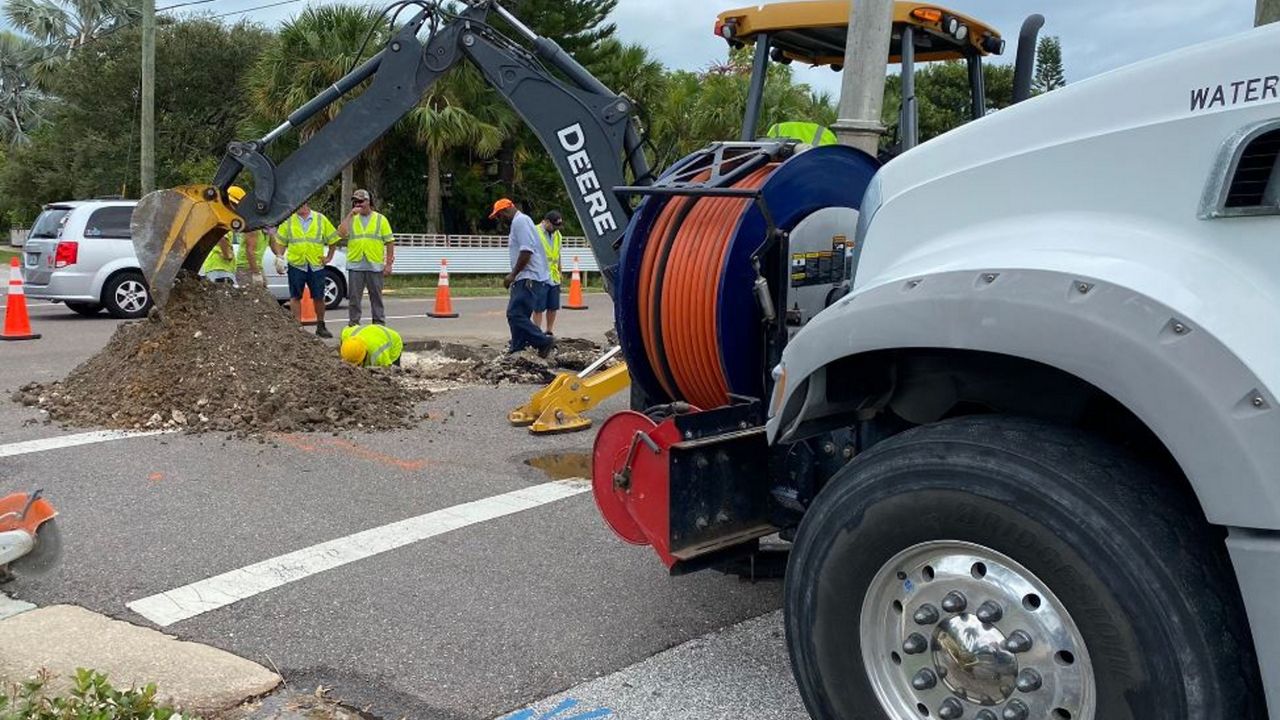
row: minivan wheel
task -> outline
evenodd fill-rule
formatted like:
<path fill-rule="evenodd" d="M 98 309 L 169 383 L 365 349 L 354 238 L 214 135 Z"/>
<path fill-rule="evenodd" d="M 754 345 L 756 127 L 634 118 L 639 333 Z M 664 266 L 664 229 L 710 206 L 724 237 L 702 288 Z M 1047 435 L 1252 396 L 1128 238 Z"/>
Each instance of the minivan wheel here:
<path fill-rule="evenodd" d="M 75 302 L 69 301 L 65 303 L 67 308 L 83 316 L 90 317 L 98 315 L 103 307 L 101 303 L 83 302 Z"/>
<path fill-rule="evenodd" d="M 103 304 L 112 318 L 133 319 L 145 317 L 152 307 L 153 302 L 143 275 L 136 271 L 126 271 L 111 277 L 103 288 Z"/>
<path fill-rule="evenodd" d="M 784 599 L 787 639 L 800 694 L 816 720 L 1041 720 L 1249 719 L 1266 717 L 1258 668 L 1246 618 L 1220 530 L 1208 524 L 1191 494 L 1175 478 L 1084 432 L 1032 420 L 984 417 L 958 419 L 917 428 L 875 445 L 840 471 L 817 496 L 799 526 L 788 569 Z"/>
<path fill-rule="evenodd" d="M 325 306 L 327 310 L 335 310 L 341 306 L 343 299 L 347 296 L 347 291 L 345 281 L 340 272 L 332 269 L 326 269 L 324 276 L 324 294 Z"/>

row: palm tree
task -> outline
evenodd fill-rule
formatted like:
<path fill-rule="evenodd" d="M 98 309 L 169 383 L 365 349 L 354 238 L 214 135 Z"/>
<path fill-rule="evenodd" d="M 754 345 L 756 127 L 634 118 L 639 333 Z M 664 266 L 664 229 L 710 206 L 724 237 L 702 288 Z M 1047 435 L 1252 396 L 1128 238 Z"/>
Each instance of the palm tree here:
<path fill-rule="evenodd" d="M 31 75 L 32 62 L 41 55 L 41 48 L 31 40 L 10 31 L 0 31 L 0 138 L 11 144 L 23 144 L 29 141 L 29 134 L 40 120 L 37 103 L 41 95 Z"/>
<path fill-rule="evenodd" d="M 44 52 L 34 59 L 30 72 L 34 80 L 43 82 L 51 68 L 80 46 L 137 20 L 141 15 L 141 0 L 6 0 L 3 16 L 12 26 L 31 37 L 44 48 Z"/>
<path fill-rule="evenodd" d="M 469 66 L 458 66 L 437 81 L 406 120 L 417 140 L 426 151 L 428 163 L 427 206 L 427 233 L 440 232 L 442 211 L 441 162 L 445 154 L 458 148 L 470 148 L 476 156 L 483 159 L 491 157 L 501 149 L 504 140 L 511 136 L 517 121 L 513 113 L 499 102 L 478 71 Z"/>
<path fill-rule="evenodd" d="M 387 41 L 386 30 L 375 11 L 368 7 L 347 5 L 328 5 L 308 8 L 281 26 L 276 41 L 266 48 L 252 71 L 252 96 L 258 114 L 266 117 L 282 118 L 343 77 L 358 61 L 362 61 L 378 51 Z M 343 102 L 338 101 L 316 116 L 300 129 L 300 140 L 304 142 L 339 113 Z M 350 197 L 354 190 L 353 162 L 342 170 L 341 213 L 344 217 L 350 208 Z M 370 37 L 362 57 L 357 58 L 366 37 Z M 357 87 L 350 95 L 358 95 L 363 87 Z"/>

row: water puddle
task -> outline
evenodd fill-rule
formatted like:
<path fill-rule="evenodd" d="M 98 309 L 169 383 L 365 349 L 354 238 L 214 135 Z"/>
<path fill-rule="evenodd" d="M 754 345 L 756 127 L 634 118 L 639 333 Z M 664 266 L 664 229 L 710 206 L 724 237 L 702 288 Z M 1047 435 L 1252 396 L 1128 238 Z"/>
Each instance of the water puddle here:
<path fill-rule="evenodd" d="M 523 461 L 525 464 L 539 470 L 552 480 L 560 480 L 573 478 L 590 479 L 591 475 L 591 454 L 583 452 L 558 452 L 540 455 Z"/>

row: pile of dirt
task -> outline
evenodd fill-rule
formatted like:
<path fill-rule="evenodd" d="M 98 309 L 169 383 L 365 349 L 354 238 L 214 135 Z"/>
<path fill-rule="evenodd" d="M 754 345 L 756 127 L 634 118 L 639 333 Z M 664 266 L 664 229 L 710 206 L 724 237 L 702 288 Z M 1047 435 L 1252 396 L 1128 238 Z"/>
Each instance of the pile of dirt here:
<path fill-rule="evenodd" d="M 342 362 L 336 351 L 309 333 L 300 332 L 291 317 L 262 287 L 235 288 L 187 278 L 180 280 L 163 312 L 155 311 L 144 321 L 121 325 L 105 348 L 57 383 L 28 385 L 15 392 L 14 400 L 47 411 L 52 420 L 74 426 L 102 426 L 125 429 L 175 428 L 193 432 L 220 430 L 244 434 L 354 428 L 386 429 L 410 426 L 419 395 L 387 373 L 357 368 Z"/>
<path fill-rule="evenodd" d="M 506 354 L 499 348 L 486 345 L 469 345 L 431 341 L 422 344 L 419 348 L 405 353 L 402 360 L 402 373 L 406 378 L 424 381 L 429 387 L 433 380 L 461 384 L 497 384 L 507 383 L 541 385 L 550 382 L 560 372 L 582 370 L 600 357 L 607 349 L 600 344 L 583 338 L 557 338 L 557 349 L 550 357 L 543 359 L 532 348 L 513 354 Z"/>

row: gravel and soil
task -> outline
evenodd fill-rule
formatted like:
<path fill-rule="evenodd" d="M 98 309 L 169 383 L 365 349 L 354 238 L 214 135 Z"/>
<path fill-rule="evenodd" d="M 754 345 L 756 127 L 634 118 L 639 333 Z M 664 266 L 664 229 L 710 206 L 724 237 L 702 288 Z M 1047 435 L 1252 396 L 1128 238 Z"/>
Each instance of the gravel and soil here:
<path fill-rule="evenodd" d="M 215 430 L 244 434 L 361 428 L 388 429 L 407 427 L 415 421 L 414 405 L 424 395 L 395 380 L 392 374 L 357 368 L 342 362 L 336 351 L 310 333 L 300 332 L 287 312 L 261 287 L 236 288 L 185 278 L 178 282 L 164 311 L 154 311 L 146 320 L 121 325 L 104 349 L 72 371 L 64 380 L 45 385 L 30 384 L 17 390 L 14 400 L 47 411 L 51 420 L 68 426 L 131 429 L 180 429 L 192 432 Z"/>
<path fill-rule="evenodd" d="M 604 346 L 590 340 L 577 338 L 557 338 L 557 350 L 548 358 L 541 358 L 531 349 L 508 355 L 500 348 L 484 344 L 475 345 L 435 341 L 420 342 L 414 350 L 405 352 L 402 358 L 402 375 L 414 386 L 438 389 L 459 385 L 491 384 L 498 385 L 505 383 L 540 385 L 550 382 L 559 372 L 583 370 L 605 352 Z"/>
<path fill-rule="evenodd" d="M 14 393 L 13 400 L 45 411 L 50 421 L 70 427 L 103 427 L 121 429 L 176 429 L 188 432 L 227 431 L 246 436 L 277 432 L 397 429 L 416 423 L 415 405 L 435 391 L 464 385 L 547 384 L 560 372 L 582 370 L 606 350 L 602 344 L 586 339 L 558 338 L 556 353 L 544 360 L 532 349 L 509 355 L 496 346 L 432 341 L 412 344 L 402 357 L 402 368 L 360 369 L 343 363 L 335 349 L 308 332 L 300 332 L 288 313 L 261 287 L 236 288 L 183 277 L 175 287 L 164 310 L 154 310 L 147 319 L 121 325 L 105 347 L 59 382 L 26 385 Z"/>

